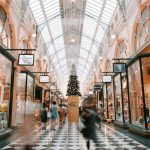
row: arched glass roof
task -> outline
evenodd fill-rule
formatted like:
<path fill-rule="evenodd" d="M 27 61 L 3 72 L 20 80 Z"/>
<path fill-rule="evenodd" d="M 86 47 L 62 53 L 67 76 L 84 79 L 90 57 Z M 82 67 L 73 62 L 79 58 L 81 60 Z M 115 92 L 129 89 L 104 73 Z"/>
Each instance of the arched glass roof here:
<path fill-rule="evenodd" d="M 90 66 L 93 61 L 94 57 L 97 52 L 103 38 L 106 32 L 111 19 L 117 5 L 117 0 L 57 0 L 30 0 L 29 5 L 37 24 L 41 34 L 48 49 L 50 55 L 52 56 L 55 69 L 57 73 L 57 77 L 61 83 L 60 83 L 65 92 L 69 75 L 70 75 L 71 65 L 75 63 L 78 76 L 81 82 L 84 82 L 87 73 L 88 73 Z"/>

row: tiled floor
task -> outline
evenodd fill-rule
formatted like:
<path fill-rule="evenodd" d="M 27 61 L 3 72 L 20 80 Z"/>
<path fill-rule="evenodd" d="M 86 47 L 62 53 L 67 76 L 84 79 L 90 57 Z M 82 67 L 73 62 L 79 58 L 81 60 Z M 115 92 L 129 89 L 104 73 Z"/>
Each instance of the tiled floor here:
<path fill-rule="evenodd" d="M 11 143 L 2 149 L 3 150 L 21 150 L 26 138 L 29 143 L 29 140 L 33 150 L 86 150 L 86 141 L 82 136 L 78 130 L 78 128 L 76 124 L 72 124 L 70 125 L 66 124 L 63 128 L 56 131 L 51 131 L 49 126 L 46 131 L 37 130 L 32 132 L 28 137 L 29 138 L 23 137 Z M 91 141 L 90 150 L 148 150 L 149 148 L 130 138 L 118 132 L 110 127 L 104 125 L 101 130 L 97 130 L 97 136 L 98 140 L 97 144 L 96 144 Z"/>

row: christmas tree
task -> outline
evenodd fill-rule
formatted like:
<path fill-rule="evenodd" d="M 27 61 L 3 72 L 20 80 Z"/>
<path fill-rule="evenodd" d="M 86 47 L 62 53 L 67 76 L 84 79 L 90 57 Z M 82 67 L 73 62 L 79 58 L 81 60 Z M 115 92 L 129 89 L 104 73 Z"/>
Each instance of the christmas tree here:
<path fill-rule="evenodd" d="M 67 92 L 67 96 L 75 95 L 74 96 L 76 95 L 81 96 L 81 93 L 79 91 L 79 83 L 78 78 L 76 74 L 76 69 L 74 63 L 72 66 L 71 74 L 69 78 Z"/>

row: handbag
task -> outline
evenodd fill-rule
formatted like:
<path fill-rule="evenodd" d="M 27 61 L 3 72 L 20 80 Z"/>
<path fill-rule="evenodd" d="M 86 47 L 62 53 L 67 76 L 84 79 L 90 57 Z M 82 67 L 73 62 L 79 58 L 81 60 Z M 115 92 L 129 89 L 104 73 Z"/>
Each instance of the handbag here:
<path fill-rule="evenodd" d="M 47 114 L 47 118 L 50 119 L 51 117 L 51 112 L 48 112 Z"/>

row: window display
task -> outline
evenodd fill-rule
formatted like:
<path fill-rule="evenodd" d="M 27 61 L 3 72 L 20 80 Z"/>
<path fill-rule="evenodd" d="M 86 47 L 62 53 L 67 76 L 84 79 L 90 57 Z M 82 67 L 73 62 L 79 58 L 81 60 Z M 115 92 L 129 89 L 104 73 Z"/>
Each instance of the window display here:
<path fill-rule="evenodd" d="M 16 95 L 17 99 L 17 103 L 16 118 L 16 124 L 18 125 L 22 125 L 24 123 L 25 119 L 26 116 L 30 114 L 31 115 L 35 114 L 34 113 L 34 80 L 31 76 L 26 73 L 18 73 L 17 84 Z M 34 118 L 29 118 L 32 119 Z"/>
<path fill-rule="evenodd" d="M 124 117 L 124 122 L 128 124 L 129 122 L 129 109 L 128 102 L 129 104 L 128 99 L 128 95 L 127 80 L 127 76 L 125 72 L 124 74 L 120 74 L 123 76 L 121 76 L 122 86 L 123 102 L 123 107 L 124 107 L 123 111 L 124 115 L 123 113 Z"/>
<path fill-rule="evenodd" d="M 113 115 L 113 106 L 112 93 L 112 89 L 111 85 L 113 84 L 109 84 L 108 89 L 107 87 L 108 93 L 108 117 L 109 119 L 113 119 L 114 118 Z"/>
<path fill-rule="evenodd" d="M 115 100 L 115 105 L 116 113 L 115 111 L 116 115 L 116 120 L 121 122 L 124 123 L 128 124 L 129 122 L 129 116 L 128 101 L 128 95 L 127 84 L 127 80 L 126 73 L 122 73 L 117 75 L 114 77 L 115 90 L 114 88 Z M 120 83 L 121 82 L 123 83 Z"/>
<path fill-rule="evenodd" d="M 109 119 L 113 119 L 113 106 L 112 97 L 111 84 L 108 84 L 108 82 L 106 87 L 106 84 L 104 84 L 103 89 L 104 103 L 103 102 L 104 106 L 104 113 L 105 117 Z M 107 87 L 107 92 L 106 90 Z"/>
<path fill-rule="evenodd" d="M 122 101 L 121 90 L 120 75 L 119 73 L 114 79 L 114 84 L 115 90 L 114 88 L 115 100 L 115 108 L 116 116 L 116 120 L 119 121 L 123 122 L 123 118 L 122 107 Z"/>
<path fill-rule="evenodd" d="M 25 107 L 25 97 L 26 81 L 26 73 L 18 73 L 17 78 L 16 93 L 17 104 L 16 117 L 16 121 L 17 125 L 23 124 L 24 123 L 24 119 L 25 115 L 24 117 Z"/>
<path fill-rule="evenodd" d="M 0 131 L 8 127 L 8 118 L 9 120 L 8 115 L 9 109 L 10 93 L 11 78 L 12 62 L 10 61 L 5 57 L 1 54 L 0 55 L 1 62 L 0 69 Z"/>
<path fill-rule="evenodd" d="M 143 104 L 142 93 L 141 76 L 140 71 L 140 67 L 139 60 L 137 61 L 133 64 L 129 66 L 128 70 L 129 76 L 128 75 L 129 79 L 129 89 L 130 101 L 131 117 L 131 123 L 135 125 L 140 127 L 145 128 L 145 124 L 144 121 L 142 121 L 144 117 Z"/>
<path fill-rule="evenodd" d="M 48 109 L 50 108 L 50 91 L 49 90 L 45 90 L 44 93 L 44 101 Z"/>
<path fill-rule="evenodd" d="M 150 130 L 150 59 L 148 58 L 142 58 L 142 65 L 143 73 L 144 87 L 145 98 L 146 112 L 146 116 L 147 126 Z"/>

